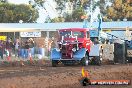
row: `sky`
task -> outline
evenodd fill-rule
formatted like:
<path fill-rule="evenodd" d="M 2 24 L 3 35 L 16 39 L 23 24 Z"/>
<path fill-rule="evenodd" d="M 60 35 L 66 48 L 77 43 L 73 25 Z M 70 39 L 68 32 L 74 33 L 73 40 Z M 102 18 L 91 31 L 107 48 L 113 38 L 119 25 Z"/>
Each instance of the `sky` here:
<path fill-rule="evenodd" d="M 49 14 L 51 15 L 49 15 L 51 19 L 52 18 L 57 17 L 57 14 L 55 8 L 54 10 L 55 6 L 55 2 L 54 4 L 53 0 L 47 0 L 45 4 L 45 6 L 48 11 L 46 12 L 44 9 L 40 8 L 39 9 L 39 18 L 37 19 L 37 23 L 44 23 L 47 15 Z M 28 4 L 29 0 L 7 0 L 11 3 L 18 4 Z M 53 15 L 53 13 L 54 13 L 54 14 Z"/>
<path fill-rule="evenodd" d="M 8 0 L 9 2 L 17 4 L 28 4 L 28 1 L 30 0 Z"/>
<path fill-rule="evenodd" d="M 46 0 L 45 7 L 47 10 L 46 12 L 44 9 L 40 8 L 39 11 L 39 18 L 37 19 L 37 23 L 44 23 L 47 16 L 49 13 L 50 18 L 54 18 L 58 16 L 59 14 L 58 15 L 55 8 L 56 6 L 55 2 L 52 1 L 54 0 Z M 29 0 L 7 0 L 11 3 L 18 4 L 28 4 Z M 98 7 L 95 11 L 95 13 L 93 13 L 93 17 L 95 17 L 92 19 L 96 19 L 97 16 L 100 11 Z"/>

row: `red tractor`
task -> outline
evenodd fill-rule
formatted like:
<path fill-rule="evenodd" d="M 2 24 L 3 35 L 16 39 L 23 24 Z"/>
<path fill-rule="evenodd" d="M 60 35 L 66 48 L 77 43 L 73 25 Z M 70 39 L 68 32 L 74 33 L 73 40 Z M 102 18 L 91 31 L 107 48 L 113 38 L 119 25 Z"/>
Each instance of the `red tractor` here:
<path fill-rule="evenodd" d="M 90 55 L 91 47 L 93 44 L 91 40 L 90 39 L 89 29 L 83 28 L 70 28 L 66 29 L 62 29 L 58 30 L 59 40 L 58 38 L 57 44 L 58 42 L 58 47 L 54 48 L 51 52 L 51 56 L 52 64 L 53 67 L 58 65 L 60 63 L 67 64 L 71 64 L 75 63 L 80 64 L 84 66 L 88 65 L 89 61 L 94 61 L 94 62 L 96 61 L 99 65 L 100 63 L 100 58 L 90 59 Z M 98 57 L 100 57 L 99 54 Z"/>

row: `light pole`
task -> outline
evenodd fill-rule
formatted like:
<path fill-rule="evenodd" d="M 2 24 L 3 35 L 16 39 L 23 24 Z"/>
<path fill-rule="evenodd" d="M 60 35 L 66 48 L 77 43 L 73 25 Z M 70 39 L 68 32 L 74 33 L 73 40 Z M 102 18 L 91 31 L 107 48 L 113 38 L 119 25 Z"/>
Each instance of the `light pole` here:
<path fill-rule="evenodd" d="M 90 29 L 92 29 L 93 17 L 93 9 L 92 11 L 93 5 L 93 1 L 91 0 L 90 9 L 90 16 L 91 14 L 90 23 Z"/>
<path fill-rule="evenodd" d="M 23 22 L 23 20 L 19 20 L 19 23 L 22 24 Z M 20 35 L 20 31 L 19 34 L 19 38 L 21 41 Z"/>

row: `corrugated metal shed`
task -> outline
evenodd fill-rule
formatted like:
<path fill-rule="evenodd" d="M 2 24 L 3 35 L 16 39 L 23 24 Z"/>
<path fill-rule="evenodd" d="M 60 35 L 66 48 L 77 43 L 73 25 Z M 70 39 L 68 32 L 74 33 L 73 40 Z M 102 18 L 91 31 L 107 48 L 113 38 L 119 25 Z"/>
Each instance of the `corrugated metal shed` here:
<path fill-rule="evenodd" d="M 22 31 L 27 31 L 25 30 L 30 31 L 36 30 L 47 31 L 56 31 L 56 29 L 69 28 L 82 28 L 84 24 L 83 22 L 66 22 L 64 23 L 0 23 L 0 31 L 4 31 L 8 30 L 12 31 L 10 30 L 19 31 L 17 32 Z M 115 30 L 113 29 L 117 30 L 120 29 L 118 30 L 125 29 L 127 27 L 129 27 L 132 31 L 132 21 L 123 21 L 119 22 L 104 22 L 101 24 L 101 28 L 104 30 L 105 29 L 111 30 L 111 29 Z M 100 23 L 97 22 L 93 22 L 92 27 L 94 28 L 98 28 L 98 24 Z M 90 22 L 88 22 L 88 28 L 90 28 Z"/>

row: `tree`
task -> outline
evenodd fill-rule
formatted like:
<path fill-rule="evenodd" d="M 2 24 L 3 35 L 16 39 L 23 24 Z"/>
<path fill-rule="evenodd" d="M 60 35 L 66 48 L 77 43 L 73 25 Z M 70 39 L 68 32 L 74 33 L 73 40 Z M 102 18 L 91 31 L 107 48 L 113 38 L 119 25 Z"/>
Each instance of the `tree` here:
<path fill-rule="evenodd" d="M 91 0 L 53 0 L 58 4 L 55 5 L 57 5 L 55 9 L 56 9 L 56 11 L 58 14 L 58 18 L 52 18 L 54 19 L 48 18 L 51 16 L 47 16 L 46 22 L 53 22 L 57 21 L 56 22 L 60 21 L 64 22 L 62 21 L 68 22 L 79 21 L 83 21 L 81 18 L 81 16 L 86 14 L 90 8 L 89 9 L 91 2 Z M 45 4 L 46 0 L 31 0 L 35 2 L 36 3 L 31 6 L 35 7 L 33 6 L 37 7 L 38 6 L 43 8 L 43 10 L 44 8 L 46 12 L 48 12 L 45 7 Z M 72 7 L 72 12 L 70 13 L 66 11 L 66 6 L 69 2 L 70 3 Z M 93 8 L 92 6 L 93 11 L 94 11 L 97 5 L 95 1 L 96 0 L 92 0 L 93 1 L 92 5 L 93 3 Z M 32 1 L 28 2 L 31 3 L 31 2 Z M 49 13 L 48 15 L 50 15 Z M 59 20 L 60 19 L 62 20 Z"/>
<path fill-rule="evenodd" d="M 29 0 L 29 5 L 33 6 L 31 7 L 37 9 L 38 11 L 41 7 L 41 10 L 43 8 L 44 9 L 47 14 L 48 12 L 48 16 L 46 13 L 47 16 L 45 20 L 45 23 L 53 22 L 52 21 L 50 17 L 50 13 L 49 15 L 47 8 L 46 10 L 44 3 L 45 5 L 46 0 Z"/>
<path fill-rule="evenodd" d="M 51 19 L 51 22 L 55 23 L 56 22 L 64 22 L 66 20 L 62 17 L 56 17 L 58 18 Z"/>
<path fill-rule="evenodd" d="M 97 6 L 97 2 L 94 0 L 92 0 L 92 3 L 91 2 L 91 0 L 55 0 L 57 3 L 58 7 L 60 7 L 61 12 L 65 12 L 61 10 L 65 10 L 65 3 L 67 2 L 71 2 L 73 5 L 73 12 L 69 14 L 70 13 L 65 13 L 66 16 L 64 16 L 65 20 L 65 22 L 70 22 L 79 21 L 79 22 L 84 20 L 80 18 L 82 17 L 80 16 L 86 15 L 87 14 L 88 16 L 88 12 L 89 13 L 91 8 L 90 7 L 91 3 L 93 6 L 92 9 L 93 13 L 94 11 L 95 10 Z M 90 18 L 87 19 L 90 20 Z M 90 17 L 89 15 L 88 17 Z"/>
<path fill-rule="evenodd" d="M 37 6 L 41 7 L 45 7 L 44 6 L 43 4 L 44 4 L 46 0 L 29 0 L 29 4 L 32 5 L 33 8 Z M 31 2 L 36 2 L 34 4 Z"/>
<path fill-rule="evenodd" d="M 23 22 L 27 23 L 36 21 L 38 17 L 38 11 L 31 7 L 32 6 L 21 4 L 22 5 L 18 5 L 7 3 L 0 3 L 0 14 L 1 12 L 0 17 L 0 22 L 3 23 L 17 23 L 21 20 L 23 20 Z"/>
<path fill-rule="evenodd" d="M 132 3 L 132 0 L 114 0 L 113 4 L 111 5 L 113 6 L 108 6 L 106 10 L 106 14 L 105 18 L 106 20 L 104 21 L 110 21 L 111 20 L 115 21 L 119 20 L 123 21 L 121 20 L 126 19 L 129 21 L 132 21 L 132 5 L 131 7 Z"/>
<path fill-rule="evenodd" d="M 0 2 L 4 3 L 8 2 L 8 0 L 0 0 Z"/>
<path fill-rule="evenodd" d="M 63 14 L 62 17 L 57 18 L 60 19 L 60 18 L 62 19 L 58 21 L 64 22 L 63 21 L 67 22 L 80 21 L 78 22 L 83 21 L 81 18 L 82 15 L 85 15 L 85 11 L 83 7 L 85 7 L 83 5 L 85 4 L 83 3 L 87 4 L 85 2 L 88 0 L 55 0 L 57 4 L 57 6 L 56 10 L 60 12 L 59 14 Z M 65 8 L 66 8 L 66 3 L 71 3 L 72 6 L 73 4 L 73 8 L 72 13 L 68 13 Z M 56 18 L 52 20 L 58 19 Z M 57 20 L 56 22 L 58 22 Z"/>
<path fill-rule="evenodd" d="M 79 9 L 75 9 L 72 14 L 73 21 L 78 22 L 80 22 L 84 20 L 80 18 L 82 17 L 81 16 L 85 15 L 85 13 L 83 9 L 81 8 L 77 8 Z"/>

